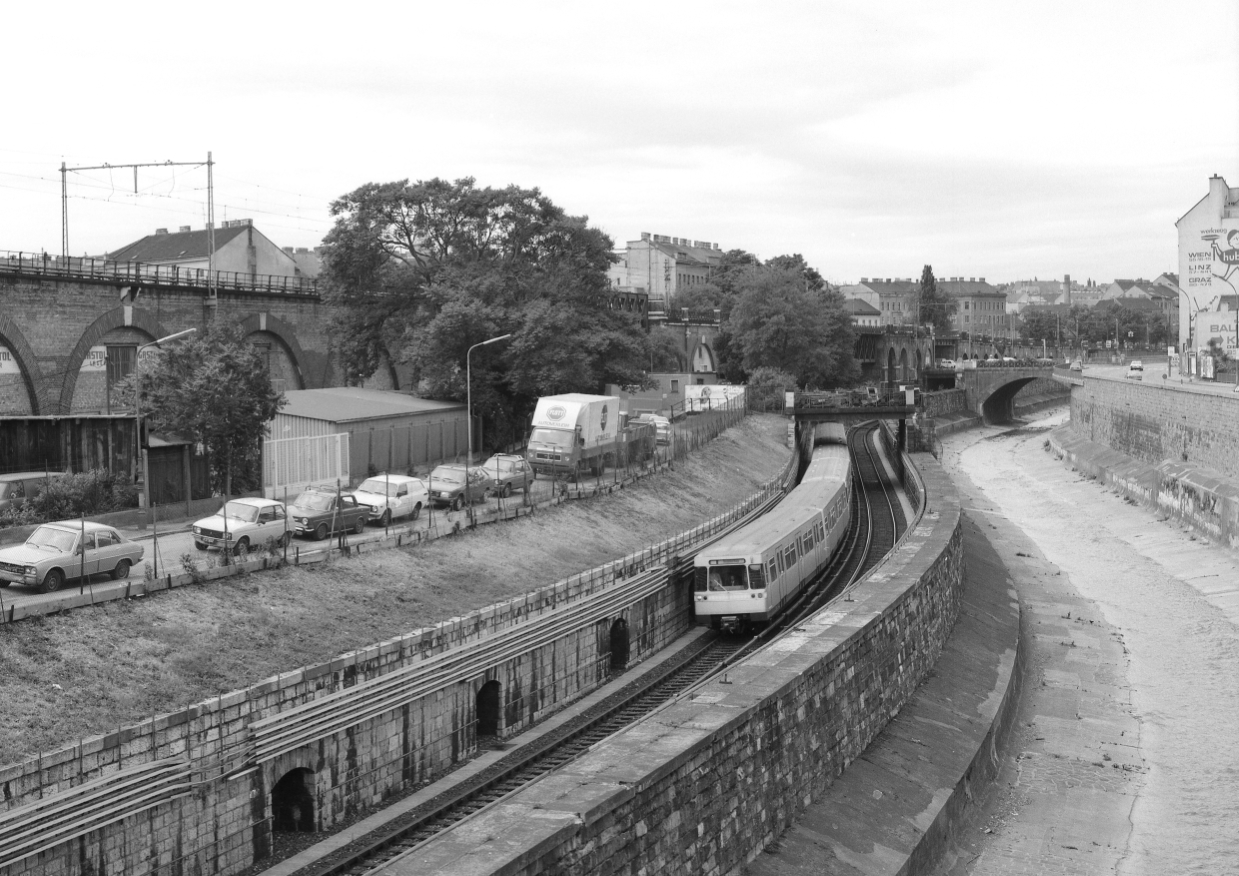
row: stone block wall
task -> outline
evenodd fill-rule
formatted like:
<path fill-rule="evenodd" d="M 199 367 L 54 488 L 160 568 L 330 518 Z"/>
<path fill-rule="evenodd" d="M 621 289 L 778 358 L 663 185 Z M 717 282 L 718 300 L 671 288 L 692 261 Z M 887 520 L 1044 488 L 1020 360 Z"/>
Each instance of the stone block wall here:
<path fill-rule="evenodd" d="M 931 456 L 915 457 L 931 507 L 894 553 L 853 592 L 854 601 L 835 604 L 713 682 L 596 748 L 591 754 L 419 849 L 416 859 L 387 865 L 392 876 L 420 873 L 526 876 L 542 873 L 640 874 L 733 874 L 779 836 L 814 798 L 820 797 L 898 711 L 936 661 L 958 614 L 962 587 L 962 531 L 958 494 Z"/>
<path fill-rule="evenodd" d="M 1147 382 L 1107 380 L 1083 376 L 1083 386 L 1074 387 L 1071 398 L 1071 428 L 1080 437 L 1112 448 L 1140 461 L 1155 465 L 1168 461 L 1183 463 L 1208 470 L 1225 479 L 1239 482 L 1239 396 L 1196 392 L 1163 386 L 1155 374 L 1150 374 Z"/>
<path fill-rule="evenodd" d="M 954 413 L 960 413 L 966 410 L 966 392 L 962 389 L 949 389 L 924 393 L 922 397 L 925 410 L 925 416 L 932 418 Z"/>

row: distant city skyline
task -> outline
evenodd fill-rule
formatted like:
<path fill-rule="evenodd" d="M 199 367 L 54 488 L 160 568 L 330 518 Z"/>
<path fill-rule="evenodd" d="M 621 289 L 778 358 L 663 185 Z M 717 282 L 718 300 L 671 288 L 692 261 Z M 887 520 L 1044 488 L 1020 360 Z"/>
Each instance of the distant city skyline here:
<path fill-rule="evenodd" d="M 315 247 L 332 225 L 328 203 L 367 182 L 473 176 L 482 185 L 539 187 L 553 202 L 606 232 L 621 247 L 644 231 L 718 243 L 766 258 L 798 251 L 832 283 L 854 283 L 867 276 L 916 277 L 925 263 L 939 276 L 985 277 L 995 283 L 1063 277 L 1100 282 L 1178 272 L 1175 221 L 1205 195 L 1213 173 L 1239 186 L 1239 7 L 1227 2 L 1040 4 L 783 2 L 761 5 L 629 4 L 617 10 L 547 2 L 397 10 L 363 2 L 330 19 L 222 3 L 204 15 L 122 2 L 120 8 L 54 23 L 28 6 L 5 18 L 11 33 L 23 34 L 0 61 L 8 82 L 38 82 L 11 101 L 9 135 L 0 146 L 0 250 L 61 251 L 61 161 L 70 166 L 201 160 L 204 166 L 139 169 L 113 169 L 67 174 L 70 253 L 100 255 L 162 228 L 202 227 L 206 220 L 206 155 L 215 160 L 216 222 L 248 217 L 279 246 Z M 244 11 L 244 29 L 229 10 Z"/>

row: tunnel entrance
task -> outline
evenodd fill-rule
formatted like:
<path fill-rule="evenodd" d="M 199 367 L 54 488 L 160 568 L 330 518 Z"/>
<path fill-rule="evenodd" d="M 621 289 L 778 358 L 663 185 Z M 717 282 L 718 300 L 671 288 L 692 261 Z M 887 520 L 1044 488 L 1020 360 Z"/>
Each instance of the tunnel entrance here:
<path fill-rule="evenodd" d="M 621 618 L 613 623 L 610 632 L 610 672 L 615 673 L 624 671 L 627 667 L 630 655 L 630 643 L 628 626 L 627 621 Z"/>
<path fill-rule="evenodd" d="M 500 724 L 500 715 L 501 687 L 499 682 L 491 680 L 485 683 L 478 692 L 476 700 L 477 732 L 478 737 L 494 737 L 498 735 Z"/>
<path fill-rule="evenodd" d="M 307 768 L 296 768 L 285 774 L 276 784 L 271 794 L 272 812 L 272 829 L 276 832 L 315 832 L 315 819 L 313 785 L 315 775 Z"/>

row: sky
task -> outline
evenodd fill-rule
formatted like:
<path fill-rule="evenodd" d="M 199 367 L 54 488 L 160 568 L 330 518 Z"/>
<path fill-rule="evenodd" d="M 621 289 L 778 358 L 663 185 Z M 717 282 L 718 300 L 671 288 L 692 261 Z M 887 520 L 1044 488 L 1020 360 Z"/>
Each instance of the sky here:
<path fill-rule="evenodd" d="M 646 232 L 713 242 L 766 257 L 798 252 L 833 283 L 864 277 L 918 277 L 926 263 L 940 276 L 984 277 L 991 282 L 1062 277 L 1100 282 L 1177 271 L 1176 220 L 1203 196 L 1214 173 L 1239 187 L 1239 5 L 1234 2 L 859 2 L 568 2 L 352 3 L 328 6 L 218 2 L 204 6 L 119 1 L 61 16 L 31 4 L 6 12 L 1 72 L 10 89 L 0 140 L 0 251 L 62 251 L 61 167 L 112 166 L 66 173 L 69 254 L 99 256 L 162 228 L 204 227 L 207 217 L 207 155 L 212 155 L 216 221 L 247 218 L 280 246 L 314 247 L 331 228 L 330 202 L 368 182 L 474 177 L 479 185 L 536 187 L 570 214 L 586 216 L 620 246 Z"/>

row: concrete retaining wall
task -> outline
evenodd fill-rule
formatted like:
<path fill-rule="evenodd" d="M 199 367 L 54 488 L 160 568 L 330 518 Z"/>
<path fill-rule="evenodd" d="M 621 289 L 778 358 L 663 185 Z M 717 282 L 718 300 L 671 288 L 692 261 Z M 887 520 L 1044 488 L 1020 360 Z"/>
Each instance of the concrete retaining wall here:
<path fill-rule="evenodd" d="M 594 752 L 418 850 L 415 859 L 387 866 L 388 873 L 492 874 L 585 873 L 597 874 L 730 873 L 770 844 L 864 749 L 913 692 L 935 662 L 957 617 L 962 583 L 962 531 L 958 494 L 932 457 L 916 457 L 932 505 L 921 522 L 848 601 L 824 611 L 767 649 L 639 724 L 599 745 Z"/>
<path fill-rule="evenodd" d="M 1075 431 L 1073 423 L 1052 431 L 1049 439 L 1051 450 L 1075 468 L 1118 489 L 1129 498 L 1181 520 L 1207 538 L 1234 549 L 1239 548 L 1239 487 L 1217 472 L 1185 463 L 1167 460 L 1155 465 L 1135 459 L 1124 453 L 1083 437 Z"/>

